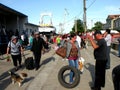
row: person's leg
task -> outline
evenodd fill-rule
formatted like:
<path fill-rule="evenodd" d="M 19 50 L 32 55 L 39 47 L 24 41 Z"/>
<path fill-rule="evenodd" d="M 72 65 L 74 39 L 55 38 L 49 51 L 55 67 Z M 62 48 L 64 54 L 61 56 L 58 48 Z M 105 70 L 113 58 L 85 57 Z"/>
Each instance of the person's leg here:
<path fill-rule="evenodd" d="M 11 55 L 13 62 L 13 64 L 16 70 L 18 70 L 17 63 L 17 59 L 16 55 Z"/>
<path fill-rule="evenodd" d="M 16 68 L 17 66 L 17 60 L 15 55 L 11 55 L 13 62 L 13 64 Z"/>
<path fill-rule="evenodd" d="M 118 54 L 120 58 L 120 45 L 119 43 L 118 50 Z"/>
<path fill-rule="evenodd" d="M 40 63 L 41 55 L 35 54 L 34 53 L 35 61 L 35 67 L 37 71 L 40 65 Z"/>
<path fill-rule="evenodd" d="M 94 87 L 99 90 L 101 90 L 98 88 L 101 88 L 101 84 L 100 86 L 101 82 L 101 67 L 102 67 L 100 63 L 101 62 L 96 60 L 95 73 L 95 78 Z"/>
<path fill-rule="evenodd" d="M 74 60 L 76 70 L 77 69 L 78 69 L 79 64 L 78 63 L 78 59 L 76 60 Z"/>
<path fill-rule="evenodd" d="M 17 59 L 19 63 L 20 68 L 21 67 L 22 57 L 21 59 L 21 54 L 19 54 L 18 56 L 17 54 Z"/>
<path fill-rule="evenodd" d="M 107 58 L 106 69 L 110 69 L 110 51 L 111 47 L 109 46 L 107 46 Z"/>
<path fill-rule="evenodd" d="M 101 66 L 102 66 L 100 71 L 101 73 L 101 80 L 100 78 L 101 82 L 100 80 L 101 84 L 100 84 L 103 88 L 105 85 L 105 80 L 106 68 L 106 61 L 102 60 L 101 61 Z"/>
<path fill-rule="evenodd" d="M 74 60 L 68 60 L 69 62 L 69 66 L 71 66 L 75 67 L 75 65 Z M 68 82 L 72 83 L 73 81 L 73 73 L 74 72 L 70 71 L 70 81 Z"/>

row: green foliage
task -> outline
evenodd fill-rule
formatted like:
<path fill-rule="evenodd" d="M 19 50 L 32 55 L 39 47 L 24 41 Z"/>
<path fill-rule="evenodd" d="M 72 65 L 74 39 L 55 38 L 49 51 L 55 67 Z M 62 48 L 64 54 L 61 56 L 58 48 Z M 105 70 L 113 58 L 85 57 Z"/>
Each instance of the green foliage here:
<path fill-rule="evenodd" d="M 102 25 L 102 23 L 98 21 L 98 22 L 95 23 L 93 28 L 91 29 L 94 30 L 102 30 L 103 23 Z"/>
<path fill-rule="evenodd" d="M 77 32 L 81 32 L 79 33 L 84 32 L 84 30 L 83 21 L 79 19 L 77 21 L 76 19 L 77 27 Z M 75 23 L 73 27 L 71 32 L 70 30 L 70 34 L 71 33 L 75 32 Z"/>

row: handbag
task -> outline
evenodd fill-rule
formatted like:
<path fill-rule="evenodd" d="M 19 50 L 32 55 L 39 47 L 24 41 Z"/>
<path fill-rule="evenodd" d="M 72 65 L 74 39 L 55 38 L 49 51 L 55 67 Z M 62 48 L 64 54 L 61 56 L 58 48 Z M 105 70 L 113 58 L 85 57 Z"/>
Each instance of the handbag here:
<path fill-rule="evenodd" d="M 63 47 L 59 47 L 56 51 L 57 52 L 55 53 L 63 58 L 67 57 L 66 56 L 66 50 L 67 50 L 65 46 L 61 46 Z"/>

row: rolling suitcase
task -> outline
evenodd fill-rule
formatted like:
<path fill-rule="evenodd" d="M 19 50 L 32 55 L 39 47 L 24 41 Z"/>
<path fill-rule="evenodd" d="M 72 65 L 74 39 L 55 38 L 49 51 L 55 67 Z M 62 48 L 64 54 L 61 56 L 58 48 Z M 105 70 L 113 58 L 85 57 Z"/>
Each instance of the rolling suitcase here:
<path fill-rule="evenodd" d="M 34 69 L 34 62 L 33 57 L 27 57 L 29 58 L 25 58 L 25 65 L 26 69 L 30 70 Z"/>

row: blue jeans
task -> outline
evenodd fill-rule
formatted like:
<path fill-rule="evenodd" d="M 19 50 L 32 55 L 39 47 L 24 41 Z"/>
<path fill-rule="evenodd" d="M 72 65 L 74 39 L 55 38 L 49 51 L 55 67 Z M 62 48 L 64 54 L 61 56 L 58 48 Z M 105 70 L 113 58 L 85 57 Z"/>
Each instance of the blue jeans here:
<path fill-rule="evenodd" d="M 69 66 L 72 66 L 76 68 L 77 70 L 78 68 L 78 59 L 76 60 L 68 60 L 69 64 Z M 70 81 L 68 81 L 72 83 L 73 81 L 73 73 L 74 72 L 70 71 Z"/>
<path fill-rule="evenodd" d="M 106 68 L 110 68 L 110 55 L 111 47 L 109 46 L 107 46 L 107 59 Z"/>
<path fill-rule="evenodd" d="M 120 57 L 120 44 L 119 42 L 118 49 L 118 53 Z"/>

